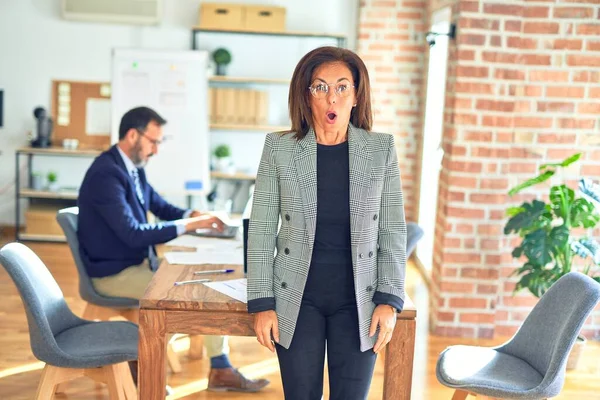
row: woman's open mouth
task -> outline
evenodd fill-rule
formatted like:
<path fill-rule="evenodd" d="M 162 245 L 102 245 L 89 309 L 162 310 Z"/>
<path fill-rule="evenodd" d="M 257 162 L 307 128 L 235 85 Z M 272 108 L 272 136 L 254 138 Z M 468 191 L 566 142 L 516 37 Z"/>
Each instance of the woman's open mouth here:
<path fill-rule="evenodd" d="M 327 122 L 331 124 L 335 123 L 335 122 L 337 118 L 337 114 L 333 111 L 329 111 L 331 112 L 327 112 L 326 116 L 327 118 Z"/>

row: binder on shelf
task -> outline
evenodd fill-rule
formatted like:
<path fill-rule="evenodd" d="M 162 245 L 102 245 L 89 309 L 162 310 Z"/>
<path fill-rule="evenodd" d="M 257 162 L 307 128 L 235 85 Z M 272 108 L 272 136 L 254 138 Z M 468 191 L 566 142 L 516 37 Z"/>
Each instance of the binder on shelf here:
<path fill-rule="evenodd" d="M 230 88 L 224 88 L 223 104 L 224 108 L 223 118 L 222 122 L 229 124 L 237 124 L 236 105 L 236 89 Z"/>
<path fill-rule="evenodd" d="M 255 96 L 255 113 L 256 119 L 255 124 L 260 125 L 267 125 L 268 121 L 268 93 L 264 91 L 256 91 Z"/>

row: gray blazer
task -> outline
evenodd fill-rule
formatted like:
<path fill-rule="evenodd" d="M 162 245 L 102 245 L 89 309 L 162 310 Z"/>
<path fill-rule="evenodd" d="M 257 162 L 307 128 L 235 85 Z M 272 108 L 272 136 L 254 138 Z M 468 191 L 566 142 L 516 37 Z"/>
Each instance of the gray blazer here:
<path fill-rule="evenodd" d="M 313 129 L 299 142 L 292 133 L 271 133 L 267 135 L 258 171 L 250 220 L 248 243 L 248 290 L 249 312 L 254 299 L 274 299 L 280 334 L 280 345 L 288 349 L 291 343 L 311 262 L 315 233 L 317 210 L 317 144 Z M 351 241 L 355 288 L 358 312 L 361 352 L 374 347 L 377 336 L 369 337 L 371 318 L 376 305 L 373 301 L 374 296 L 384 298 L 391 295 L 404 299 L 406 252 L 406 228 L 399 170 L 393 137 L 388 134 L 368 132 L 350 125 L 348 138 L 349 144 L 350 185 Z"/>

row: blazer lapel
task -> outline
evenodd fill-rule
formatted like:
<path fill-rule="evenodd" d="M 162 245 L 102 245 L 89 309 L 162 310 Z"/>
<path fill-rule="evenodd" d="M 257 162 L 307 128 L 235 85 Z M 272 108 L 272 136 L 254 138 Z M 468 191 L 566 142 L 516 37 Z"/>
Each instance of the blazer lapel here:
<path fill-rule="evenodd" d="M 310 241 L 309 240 L 310 251 L 312 251 L 315 236 L 317 212 L 317 145 L 314 130 L 311 128 L 304 138 L 300 140 L 295 148 L 294 160 L 302 199 L 304 207 L 304 212 L 306 225 Z"/>
<path fill-rule="evenodd" d="M 364 130 L 349 124 L 349 156 L 350 178 L 350 203 L 351 225 L 351 242 L 353 249 L 358 245 L 364 219 L 364 212 L 367 193 L 370 183 L 370 176 L 373 156 L 368 145 L 369 133 Z M 352 255 L 355 262 L 356 252 L 353 250 Z"/>

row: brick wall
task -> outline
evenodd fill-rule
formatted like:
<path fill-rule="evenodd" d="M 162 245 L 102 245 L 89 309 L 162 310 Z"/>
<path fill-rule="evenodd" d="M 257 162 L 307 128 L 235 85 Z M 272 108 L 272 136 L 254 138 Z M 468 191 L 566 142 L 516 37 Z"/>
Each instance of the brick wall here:
<path fill-rule="evenodd" d="M 418 159 L 426 66 L 425 47 L 420 43 L 411 41 L 411 32 L 403 32 L 400 25 L 419 26 L 421 33 L 428 27 L 431 11 L 450 4 L 459 35 L 450 45 L 443 145 L 445 152 L 440 180 L 434 264 L 431 317 L 433 331 L 438 334 L 477 337 L 512 334 L 537 300 L 525 292 L 514 297 L 512 292 L 516 279 L 508 276 L 520 264 L 509 256 L 517 238 L 503 235 L 506 207 L 547 192 L 539 189 L 511 198 L 506 195 L 509 188 L 533 175 L 541 163 L 560 160 L 577 151 L 584 152 L 583 160 L 568 171 L 566 177 L 572 185 L 581 176 L 600 177 L 600 137 L 600 5 L 597 0 L 577 1 L 500 1 L 430 0 L 428 9 L 418 8 L 422 14 L 408 12 L 416 2 L 399 1 L 361 2 L 358 52 L 367 59 L 372 76 L 376 117 L 404 127 L 400 130 L 385 129 L 398 135 L 397 143 L 407 198 L 418 202 Z M 585 333 L 592 336 L 600 335 L 600 313 L 596 313 L 586 324 Z M 397 104 L 410 107 L 411 117 L 393 118 Z M 402 91 L 389 93 L 384 79 L 395 79 Z M 408 18 L 395 25 L 385 19 L 389 13 Z M 404 40 L 385 39 L 385 35 L 391 28 Z M 391 65 L 390 52 L 394 58 L 412 57 L 407 65 L 404 60 Z M 377 70 L 383 66 L 389 75 L 383 75 Z M 416 209 L 415 204 L 409 204 L 410 213 Z"/>

